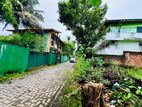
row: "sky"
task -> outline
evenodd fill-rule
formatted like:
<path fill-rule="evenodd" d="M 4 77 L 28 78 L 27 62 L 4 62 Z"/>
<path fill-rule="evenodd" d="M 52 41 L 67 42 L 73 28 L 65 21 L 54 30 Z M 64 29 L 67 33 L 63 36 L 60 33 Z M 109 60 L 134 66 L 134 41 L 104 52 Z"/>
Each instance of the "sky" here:
<path fill-rule="evenodd" d="M 142 0 L 103 0 L 104 2 L 108 4 L 108 10 L 106 16 L 107 19 L 133 19 L 142 18 L 142 11 L 141 13 L 142 7 Z M 74 39 L 70 31 L 67 31 L 65 26 L 64 26 L 59 22 L 58 21 L 58 5 L 57 5 L 60 0 L 39 0 L 40 4 L 36 8 L 40 10 L 43 10 L 44 12 L 43 17 L 44 15 L 45 20 L 42 24 L 44 28 L 53 28 L 58 30 L 62 32 L 60 35 L 62 36 L 60 36 L 62 40 L 66 40 L 67 35 L 68 36 L 72 36 L 72 39 Z M 3 24 L 0 24 L 0 34 L 4 34 L 8 35 L 9 33 L 1 30 L 3 26 Z M 8 26 L 7 29 L 11 28 L 12 27 Z"/>

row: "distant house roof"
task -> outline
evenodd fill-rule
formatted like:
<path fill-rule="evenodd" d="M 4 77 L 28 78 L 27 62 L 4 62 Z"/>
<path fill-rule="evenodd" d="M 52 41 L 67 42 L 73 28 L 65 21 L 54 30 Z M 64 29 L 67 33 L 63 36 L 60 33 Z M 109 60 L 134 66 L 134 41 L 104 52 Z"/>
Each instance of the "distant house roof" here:
<path fill-rule="evenodd" d="M 60 31 L 53 29 L 20 29 L 17 31 L 18 30 L 9 29 L 6 31 L 17 32 L 24 32 L 30 30 L 31 31 L 35 31 L 37 33 L 42 34 L 50 32 L 58 33 L 62 33 Z"/>
<path fill-rule="evenodd" d="M 125 23 L 142 23 L 142 19 L 115 19 L 111 20 L 107 20 L 106 22 L 106 25 L 116 24 Z"/>

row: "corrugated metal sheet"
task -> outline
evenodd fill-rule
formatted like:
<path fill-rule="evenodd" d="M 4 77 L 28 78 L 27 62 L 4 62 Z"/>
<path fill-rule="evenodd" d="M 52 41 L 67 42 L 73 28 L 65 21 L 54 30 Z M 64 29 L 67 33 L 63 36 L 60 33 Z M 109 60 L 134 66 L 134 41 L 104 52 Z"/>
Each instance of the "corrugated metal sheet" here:
<path fill-rule="evenodd" d="M 27 48 L 22 47 L 15 45 L 14 45 L 3 43 L 0 42 L 0 75 L 3 75 L 8 73 L 21 72 L 25 71 L 27 69 L 27 65 L 29 53 L 29 49 Z"/>

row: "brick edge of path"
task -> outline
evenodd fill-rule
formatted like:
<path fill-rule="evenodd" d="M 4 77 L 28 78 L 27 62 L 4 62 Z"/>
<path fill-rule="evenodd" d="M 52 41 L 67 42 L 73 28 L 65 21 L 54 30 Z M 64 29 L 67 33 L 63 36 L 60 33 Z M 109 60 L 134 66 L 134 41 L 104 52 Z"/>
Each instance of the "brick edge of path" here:
<path fill-rule="evenodd" d="M 58 97 L 64 86 L 64 82 L 57 90 L 53 97 L 52 99 L 51 97 L 51 100 L 47 106 L 48 107 L 52 107 L 52 106 Z"/>

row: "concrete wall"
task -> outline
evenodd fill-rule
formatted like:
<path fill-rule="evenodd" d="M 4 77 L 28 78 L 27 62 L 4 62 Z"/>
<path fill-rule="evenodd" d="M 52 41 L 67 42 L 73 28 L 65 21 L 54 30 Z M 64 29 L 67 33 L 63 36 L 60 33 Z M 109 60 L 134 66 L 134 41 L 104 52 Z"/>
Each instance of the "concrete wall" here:
<path fill-rule="evenodd" d="M 142 39 L 142 33 L 107 33 L 105 37 L 105 40 L 135 40 Z"/>
<path fill-rule="evenodd" d="M 50 52 L 51 42 L 51 33 L 48 34 L 47 46 L 46 51 L 49 52 Z"/>
<path fill-rule="evenodd" d="M 48 34 L 44 34 L 44 39 L 45 37 L 44 41 L 45 39 L 44 44 L 45 44 L 44 48 L 45 52 L 50 52 L 50 49 L 53 48 L 57 49 L 59 52 L 62 52 L 62 47 L 60 46 L 59 48 L 58 44 L 59 45 L 55 39 L 54 41 L 54 45 L 53 47 L 51 43 L 52 39 L 52 33 L 46 33 Z"/>
<path fill-rule="evenodd" d="M 50 33 L 43 34 L 45 35 L 42 37 L 46 38 L 44 40 L 44 48 L 45 52 L 50 52 L 51 44 L 52 38 L 51 37 L 52 33 L 48 32 Z M 57 47 L 56 45 L 55 48 Z"/>
<path fill-rule="evenodd" d="M 124 52 L 124 55 L 122 56 L 118 56 L 108 55 L 104 56 L 104 59 L 105 63 L 112 63 L 122 65 L 126 65 L 135 67 L 142 68 L 142 52 L 137 53 L 139 52 Z"/>

